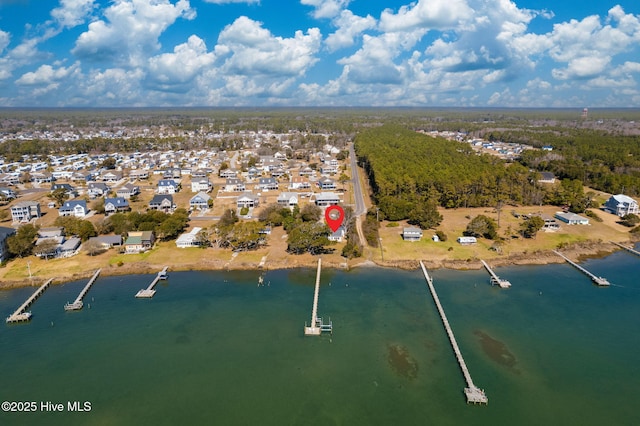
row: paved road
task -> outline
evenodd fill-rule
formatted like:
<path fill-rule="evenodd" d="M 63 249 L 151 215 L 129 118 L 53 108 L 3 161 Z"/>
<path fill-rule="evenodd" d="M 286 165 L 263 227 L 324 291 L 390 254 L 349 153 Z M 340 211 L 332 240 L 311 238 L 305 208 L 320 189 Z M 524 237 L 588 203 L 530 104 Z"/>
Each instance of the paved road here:
<path fill-rule="evenodd" d="M 359 217 L 367 212 L 365 202 L 363 195 L 362 188 L 359 176 L 357 165 L 357 160 L 353 144 L 352 142 L 349 146 L 351 168 L 351 172 L 353 187 L 354 200 L 355 204 L 354 215 Z"/>

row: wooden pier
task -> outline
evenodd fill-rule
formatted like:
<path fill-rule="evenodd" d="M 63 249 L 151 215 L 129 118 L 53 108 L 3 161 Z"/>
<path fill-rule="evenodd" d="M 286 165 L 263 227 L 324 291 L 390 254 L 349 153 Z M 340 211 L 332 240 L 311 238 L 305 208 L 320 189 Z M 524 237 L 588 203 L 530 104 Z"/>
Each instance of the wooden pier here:
<path fill-rule="evenodd" d="M 638 256 L 640 256 L 640 252 L 637 251 L 632 248 L 628 247 L 616 242 L 610 241 L 614 244 Z"/>
<path fill-rule="evenodd" d="M 82 300 L 97 279 L 102 269 L 98 269 L 91 278 L 80 293 L 73 303 L 66 303 L 64 306 L 65 311 L 81 310 L 84 304 Z"/>
<path fill-rule="evenodd" d="M 43 294 L 45 290 L 49 287 L 53 280 L 52 277 L 39 287 L 13 314 L 6 318 L 6 322 L 9 323 L 25 322 L 30 320 L 32 316 L 32 312 L 27 312 L 26 309 L 37 299 Z"/>
<path fill-rule="evenodd" d="M 570 264 L 591 278 L 592 282 L 599 286 L 610 286 L 609 281 L 605 278 L 596 276 L 587 270 L 576 263 L 572 261 L 557 251 L 554 250 L 553 252 L 561 257 Z"/>
<path fill-rule="evenodd" d="M 165 266 L 162 271 L 159 272 L 149 286 L 145 289 L 139 290 L 135 296 L 137 298 L 151 298 L 155 295 L 156 291 L 154 288 L 158 282 L 158 281 L 162 280 L 167 279 L 167 271 L 169 267 Z"/>
<path fill-rule="evenodd" d="M 492 285 L 498 285 L 502 288 L 507 288 L 511 287 L 511 283 L 507 280 L 501 279 L 490 267 L 484 260 L 481 260 L 481 261 L 483 265 L 489 273 L 490 275 L 490 281 Z"/>
<path fill-rule="evenodd" d="M 467 384 L 467 386 L 464 390 L 465 395 L 468 403 L 481 404 L 488 404 L 488 398 L 483 390 L 475 386 L 457 343 L 451 327 L 447 319 L 446 315 L 437 295 L 432 279 L 429 275 L 423 262 L 420 260 L 420 264 L 432 296 L 437 308 L 454 352 Z"/>
<path fill-rule="evenodd" d="M 324 331 L 332 333 L 332 323 L 330 319 L 328 324 L 324 324 L 322 318 L 318 318 L 317 313 L 317 308 L 319 296 L 319 292 L 321 271 L 321 258 L 319 258 L 318 262 L 315 285 L 313 304 L 311 317 L 311 321 L 308 327 L 305 321 L 304 332 L 305 336 L 309 335 L 314 336 L 320 335 Z"/>

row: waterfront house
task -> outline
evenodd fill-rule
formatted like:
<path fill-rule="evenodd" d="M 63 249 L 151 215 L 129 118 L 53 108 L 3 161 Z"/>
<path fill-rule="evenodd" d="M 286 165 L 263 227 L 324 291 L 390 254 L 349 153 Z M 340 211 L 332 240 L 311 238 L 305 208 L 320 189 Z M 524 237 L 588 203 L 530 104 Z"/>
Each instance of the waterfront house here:
<path fill-rule="evenodd" d="M 89 238 L 89 242 L 96 242 L 102 246 L 102 248 L 107 249 L 111 248 L 115 246 L 122 246 L 122 236 L 118 235 L 102 235 L 98 236 Z"/>
<path fill-rule="evenodd" d="M 153 231 L 132 231 L 128 233 L 128 234 L 124 244 L 125 253 L 130 254 L 140 253 L 150 249 L 152 247 L 155 240 L 155 235 Z"/>
<path fill-rule="evenodd" d="M 194 227 L 192 230 L 179 236 L 176 241 L 176 246 L 179 248 L 196 247 L 200 245 L 200 239 L 197 235 L 202 231 L 202 227 Z"/>
<path fill-rule="evenodd" d="M 59 210 L 59 216 L 73 216 L 77 217 L 82 218 L 87 214 L 89 210 L 87 206 L 87 202 L 84 200 L 67 200 Z"/>
<path fill-rule="evenodd" d="M 340 226 L 337 230 L 331 233 L 328 237 L 329 241 L 338 242 L 342 242 L 346 232 L 344 227 Z"/>
<path fill-rule="evenodd" d="M 556 212 L 554 216 L 557 219 L 561 220 L 561 221 L 570 225 L 588 225 L 590 220 L 586 218 L 571 212 Z"/>
<path fill-rule="evenodd" d="M 639 210 L 638 202 L 632 198 L 623 194 L 612 195 L 605 203 L 604 206 L 604 210 L 622 217 L 628 214 L 638 214 Z"/>
<path fill-rule="evenodd" d="M 419 228 L 413 227 L 403 227 L 402 237 L 404 241 L 420 241 L 423 235 L 423 231 Z"/>
<path fill-rule="evenodd" d="M 30 222 L 32 219 L 41 217 L 41 212 L 40 203 L 36 201 L 21 201 L 14 204 L 11 208 L 11 213 L 13 222 L 17 222 L 24 223 Z"/>
<path fill-rule="evenodd" d="M 470 236 L 460 236 L 462 237 L 458 237 L 457 242 L 462 245 L 469 245 L 477 243 L 477 241 L 476 237 Z"/>

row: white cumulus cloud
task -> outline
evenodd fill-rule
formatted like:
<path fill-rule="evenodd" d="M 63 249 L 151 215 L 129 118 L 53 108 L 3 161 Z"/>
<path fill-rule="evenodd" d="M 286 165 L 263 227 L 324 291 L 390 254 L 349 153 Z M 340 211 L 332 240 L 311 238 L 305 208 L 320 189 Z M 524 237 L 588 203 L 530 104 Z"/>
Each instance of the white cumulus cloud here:
<path fill-rule="evenodd" d="M 333 20 L 333 24 L 337 26 L 337 30 L 326 38 L 325 42 L 330 51 L 334 51 L 341 48 L 352 46 L 355 42 L 356 37 L 363 33 L 364 31 L 375 28 L 377 24 L 376 19 L 369 15 L 365 17 L 355 15 L 349 10 L 343 10 L 338 17 Z"/>
<path fill-rule="evenodd" d="M 79 36 L 72 53 L 81 58 L 98 61 L 106 59 L 133 66 L 139 66 L 149 54 L 160 48 L 158 37 L 179 18 L 193 19 L 196 13 L 191 8 L 188 0 L 179 0 L 175 5 L 166 0 L 120 0 L 108 7 L 104 12 L 106 20 L 98 20 L 89 24 L 88 30 Z"/>

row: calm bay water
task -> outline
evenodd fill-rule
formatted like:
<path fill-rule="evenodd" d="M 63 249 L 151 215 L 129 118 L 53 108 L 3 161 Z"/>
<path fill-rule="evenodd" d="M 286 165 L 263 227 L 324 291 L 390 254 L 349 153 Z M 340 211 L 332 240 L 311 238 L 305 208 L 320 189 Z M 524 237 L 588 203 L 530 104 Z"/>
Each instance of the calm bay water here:
<path fill-rule="evenodd" d="M 64 403 L 66 412 L 0 413 L 0 424 L 106 424 L 353 425 L 443 425 L 474 424 L 563 425 L 640 424 L 640 415 L 635 406 L 640 375 L 637 359 L 640 352 L 640 258 L 621 251 L 605 258 L 586 261 L 583 266 L 615 284 L 608 288 L 597 288 L 585 276 L 567 264 L 530 267 L 498 268 L 497 273 L 514 284 L 507 291 L 489 286 L 486 271 L 431 270 L 435 285 L 476 385 L 487 390 L 489 406 L 467 406 L 462 392 L 465 384 L 421 272 L 371 268 L 349 271 L 323 270 L 318 313 L 334 322 L 333 336 L 303 337 L 303 322 L 309 322 L 315 276 L 314 269 L 267 271 L 264 286 L 257 286 L 258 272 L 172 272 L 168 281 L 159 283 L 154 299 L 138 300 L 133 295 L 151 281 L 152 276 L 100 277 L 87 296 L 82 312 L 64 313 L 63 304 L 76 298 L 86 280 L 52 287 L 31 307 L 34 317 L 29 324 L 0 327 L 1 400 Z M 5 318 L 24 301 L 34 288 L 0 292 L 0 311 Z M 66 413 L 67 401 L 90 401 L 91 412 Z"/>

